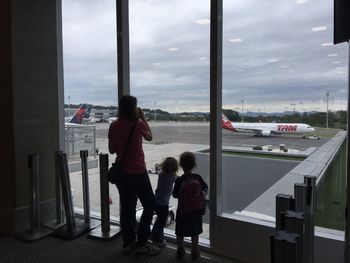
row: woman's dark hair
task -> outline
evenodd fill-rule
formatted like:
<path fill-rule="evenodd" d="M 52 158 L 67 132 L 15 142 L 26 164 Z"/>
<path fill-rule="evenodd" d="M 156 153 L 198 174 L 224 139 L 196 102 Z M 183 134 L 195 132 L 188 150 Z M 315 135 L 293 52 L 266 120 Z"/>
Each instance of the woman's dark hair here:
<path fill-rule="evenodd" d="M 184 171 L 191 171 L 196 165 L 196 160 L 195 155 L 191 152 L 185 152 L 180 155 L 180 165 Z"/>
<path fill-rule="evenodd" d="M 137 101 L 136 97 L 129 95 L 123 95 L 119 101 L 118 110 L 118 117 L 127 117 L 131 119 L 137 119 L 136 112 L 137 105 Z"/>
<path fill-rule="evenodd" d="M 176 159 L 172 157 L 168 157 L 162 162 L 161 167 L 162 171 L 167 174 L 176 174 L 176 173 L 178 170 L 178 163 Z"/>

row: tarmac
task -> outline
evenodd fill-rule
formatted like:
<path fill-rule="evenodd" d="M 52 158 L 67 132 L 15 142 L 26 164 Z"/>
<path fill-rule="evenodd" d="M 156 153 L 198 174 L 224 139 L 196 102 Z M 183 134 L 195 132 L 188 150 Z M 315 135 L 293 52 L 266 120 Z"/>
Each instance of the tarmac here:
<path fill-rule="evenodd" d="M 183 151 L 197 151 L 209 148 L 209 143 L 210 135 L 208 123 L 188 123 L 166 122 L 154 123 L 150 122 L 150 126 L 153 134 L 153 143 L 144 142 L 143 147 L 145 154 L 147 169 L 153 172 L 156 163 L 160 163 L 166 157 L 171 156 L 177 158 Z M 256 137 L 250 133 L 234 133 L 224 130 L 222 136 L 223 147 L 230 147 L 234 146 L 245 147 L 250 147 L 258 145 L 272 145 L 273 148 L 277 148 L 283 143 L 287 148 L 304 151 L 311 147 L 319 147 L 329 140 L 338 130 L 317 129 L 315 134 L 322 134 L 320 140 L 313 140 L 301 139 L 302 135 L 282 135 L 267 137 Z M 96 213 L 100 214 L 100 189 L 99 168 L 91 168 L 89 172 L 90 200 L 90 209 Z M 71 183 L 73 194 L 73 202 L 75 207 L 79 208 L 83 208 L 82 182 L 81 171 L 70 172 Z M 108 130 L 109 124 L 102 123 L 96 125 L 96 145 L 99 152 L 108 153 Z M 115 186 L 110 185 L 109 189 L 111 198 L 110 211 L 111 217 L 119 218 L 119 195 Z M 158 175 L 150 172 L 150 178 L 153 189 L 155 190 L 157 185 Z M 200 237 L 207 238 L 209 234 L 209 227 L 205 223 L 204 232 Z M 170 205 L 176 207 L 177 201 L 176 199 L 171 198 Z M 115 155 L 109 155 L 109 164 L 114 162 Z M 173 229 L 175 224 L 171 224 L 168 228 Z M 179 175 L 182 175 L 180 170 Z"/>

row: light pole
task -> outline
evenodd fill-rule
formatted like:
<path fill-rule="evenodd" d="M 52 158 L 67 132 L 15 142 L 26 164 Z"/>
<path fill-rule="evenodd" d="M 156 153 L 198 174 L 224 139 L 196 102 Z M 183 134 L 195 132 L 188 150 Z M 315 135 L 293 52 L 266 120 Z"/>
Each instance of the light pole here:
<path fill-rule="evenodd" d="M 329 92 L 326 93 L 327 99 L 327 105 L 326 120 L 326 127 L 328 130 L 328 108 L 329 96 Z"/>
<path fill-rule="evenodd" d="M 293 106 L 293 113 L 295 113 L 296 109 L 296 104 L 294 103 L 289 105 Z"/>
<path fill-rule="evenodd" d="M 156 122 L 156 100 L 154 103 L 154 119 Z"/>
<path fill-rule="evenodd" d="M 70 117 L 71 116 L 70 107 L 70 96 L 68 96 L 68 116 Z"/>
<path fill-rule="evenodd" d="M 241 102 L 242 102 L 242 109 L 241 113 L 242 111 L 241 118 L 241 122 L 243 122 L 243 117 L 244 113 L 243 109 L 244 101 L 243 98 Z"/>

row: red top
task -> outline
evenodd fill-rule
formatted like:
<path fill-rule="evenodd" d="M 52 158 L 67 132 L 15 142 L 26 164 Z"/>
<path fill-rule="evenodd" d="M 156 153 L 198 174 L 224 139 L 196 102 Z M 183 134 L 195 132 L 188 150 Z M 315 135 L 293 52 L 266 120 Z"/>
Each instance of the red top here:
<path fill-rule="evenodd" d="M 148 132 L 148 129 L 146 125 L 143 121 L 139 119 L 136 126 L 133 134 L 130 140 L 126 155 L 123 159 L 122 162 L 123 171 L 128 174 L 138 174 L 143 173 L 146 169 L 144 154 L 142 146 L 142 137 L 145 137 Z M 116 159 L 120 158 L 124 153 L 124 149 L 126 145 L 129 135 L 135 122 L 126 117 L 119 117 L 118 120 L 112 123 L 109 128 L 108 137 L 113 147 L 116 151 L 117 157 Z"/>

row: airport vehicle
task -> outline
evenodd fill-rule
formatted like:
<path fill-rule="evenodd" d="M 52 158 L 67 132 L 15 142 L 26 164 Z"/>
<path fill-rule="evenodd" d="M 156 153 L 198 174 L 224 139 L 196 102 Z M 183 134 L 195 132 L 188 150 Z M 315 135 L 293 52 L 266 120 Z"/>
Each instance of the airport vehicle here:
<path fill-rule="evenodd" d="M 264 123 L 256 122 L 252 123 L 238 122 L 232 122 L 228 119 L 224 113 L 222 113 L 222 128 L 230 131 L 239 132 L 248 132 L 255 133 L 256 136 L 268 136 L 282 134 L 301 134 L 310 133 L 316 130 L 309 125 L 302 123 Z"/>
<path fill-rule="evenodd" d="M 112 117 L 108 118 L 108 123 L 111 123 L 117 120 L 117 117 Z"/>
<path fill-rule="evenodd" d="M 309 136 L 303 136 L 303 139 L 316 140 L 322 139 L 321 138 L 321 137 L 316 135 L 313 135 Z"/>
<path fill-rule="evenodd" d="M 70 117 L 66 118 L 65 123 L 66 126 L 82 125 L 85 118 L 85 120 L 88 120 L 90 117 L 91 105 L 83 104 L 82 104 L 74 114 L 72 117 Z"/>

